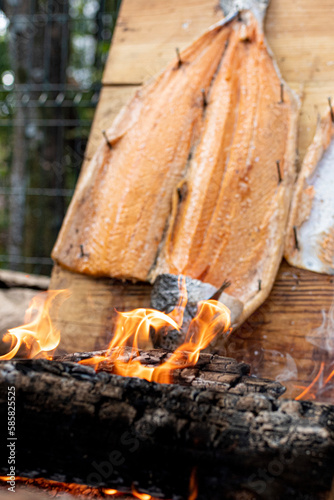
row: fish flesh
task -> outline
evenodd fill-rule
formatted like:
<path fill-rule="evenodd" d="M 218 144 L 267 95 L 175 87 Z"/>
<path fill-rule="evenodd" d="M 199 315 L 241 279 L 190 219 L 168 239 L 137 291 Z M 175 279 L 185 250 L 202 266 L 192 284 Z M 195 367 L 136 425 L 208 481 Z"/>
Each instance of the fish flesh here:
<path fill-rule="evenodd" d="M 140 90 L 107 132 L 108 143 L 103 142 L 87 169 L 83 172 L 52 255 L 55 261 L 70 270 L 97 276 L 154 281 L 159 274 L 183 274 L 219 288 L 226 279 L 232 284 L 224 294 L 225 298 L 238 303 L 239 324 L 264 301 L 270 291 L 283 254 L 285 232 L 295 176 L 295 152 L 299 101 L 282 79 L 265 41 L 261 21 L 250 11 L 242 11 L 239 15 L 210 29 L 175 59 L 159 77 Z"/>
<path fill-rule="evenodd" d="M 218 27 L 206 32 L 188 48 L 181 52 L 179 60 L 174 60 L 162 74 L 139 90 L 131 101 L 122 111 L 106 134 L 107 140 L 102 142 L 93 159 L 81 175 L 52 254 L 53 259 L 69 270 L 96 276 L 107 276 L 129 279 L 146 280 L 155 260 L 169 218 L 173 193 L 185 174 L 190 153 L 200 134 L 203 121 L 203 89 L 208 89 L 220 63 L 232 26 Z"/>
<path fill-rule="evenodd" d="M 334 274 L 334 134 L 333 113 L 331 109 L 319 122 L 313 142 L 309 147 L 305 156 L 295 189 L 287 233 L 285 251 L 285 256 L 288 262 L 292 265 L 312 271 L 332 275 Z"/>

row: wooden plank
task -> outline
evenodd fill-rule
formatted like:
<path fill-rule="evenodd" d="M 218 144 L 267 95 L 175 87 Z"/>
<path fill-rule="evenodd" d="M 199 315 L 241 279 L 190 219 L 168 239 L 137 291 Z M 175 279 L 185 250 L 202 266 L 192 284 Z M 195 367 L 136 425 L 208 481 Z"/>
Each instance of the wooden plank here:
<path fill-rule="evenodd" d="M 323 320 L 323 312 L 328 312 L 334 296 L 333 278 L 293 268 L 283 262 L 273 290 L 268 299 L 231 338 L 227 346 L 215 346 L 221 353 L 244 359 L 252 364 L 256 374 L 273 377 L 289 372 L 293 374 L 289 389 L 289 395 L 295 396 L 300 390 L 296 388 L 296 369 L 300 380 L 311 380 L 319 368 L 323 353 L 318 347 L 309 341 L 308 336 L 314 337 Z M 183 48 L 209 26 L 221 17 L 217 0 L 192 0 L 161 2 L 153 0 L 123 0 L 122 8 L 104 76 L 104 86 L 96 114 L 86 155 L 87 160 L 91 158 L 101 138 L 102 130 L 108 128 L 116 114 L 127 101 L 139 85 L 164 67 L 174 55 L 175 47 Z M 292 2 L 285 0 L 271 0 L 265 27 L 268 39 L 283 75 L 294 90 L 301 95 L 303 102 L 301 115 L 298 146 L 301 158 L 313 137 L 318 115 L 326 109 L 328 95 L 334 95 L 334 58 L 332 51 L 334 36 L 327 16 L 332 8 L 332 0 L 299 0 Z M 92 350 L 104 347 L 111 333 L 111 321 L 114 308 L 129 309 L 149 305 L 150 285 L 122 283 L 107 279 L 96 279 L 71 273 L 55 265 L 50 288 L 69 288 L 73 294 L 65 304 L 58 319 L 62 332 L 61 350 L 66 351 Z"/>
<path fill-rule="evenodd" d="M 217 0 L 188 0 L 184 1 L 174 0 L 165 1 L 157 0 L 123 0 L 110 52 L 103 79 L 103 84 L 140 84 L 152 77 L 164 67 L 175 55 L 176 46 L 181 50 L 210 26 L 221 19 L 222 14 Z"/>
<path fill-rule="evenodd" d="M 175 54 L 175 47 L 183 48 L 212 24 L 222 18 L 218 0 L 171 0 L 167 2 L 152 0 L 123 0 L 123 2 L 103 80 L 103 84 L 139 84 L 151 77 L 165 66 Z M 271 0 L 265 22 L 265 32 L 270 46 L 275 56 L 284 77 L 288 82 L 333 81 L 334 70 L 333 65 L 333 32 L 329 17 L 333 10 L 332 0 L 320 0 L 316 2 L 309 0 Z"/>
<path fill-rule="evenodd" d="M 0 288 L 11 288 L 15 287 L 22 288 L 27 288 L 41 290 L 46 290 L 49 286 L 50 278 L 46 276 L 30 275 L 25 273 L 8 270 L 0 270 Z"/>
<path fill-rule="evenodd" d="M 103 80 L 103 84 L 139 84 L 162 69 L 175 54 L 175 47 L 183 48 L 203 31 L 222 17 L 217 0 L 189 0 L 182 2 L 172 0 L 168 2 L 139 0 L 124 0 Z M 320 0 L 316 2 L 309 0 L 271 0 L 265 23 L 265 30 L 269 44 L 274 53 L 284 77 L 289 81 L 330 81 L 333 77 L 332 25 L 327 19 L 333 7 L 331 0 Z"/>
<path fill-rule="evenodd" d="M 268 40 L 283 76 L 291 87 L 303 96 L 300 126 L 299 151 L 302 158 L 314 134 L 318 114 L 327 109 L 327 98 L 334 95 L 334 74 L 333 31 L 328 16 L 332 9 L 332 0 L 298 0 L 294 2 L 287 0 L 271 0 L 266 19 L 265 30 Z M 176 47 L 183 48 L 222 16 L 217 0 L 188 0 L 183 2 L 172 0 L 168 2 L 139 0 L 124 0 L 120 14 L 103 80 L 105 85 L 122 84 L 120 85 L 139 84 L 155 75 L 174 57 Z"/>
<path fill-rule="evenodd" d="M 284 384 L 289 379 L 287 396 L 296 397 L 301 391 L 298 387 L 302 383 L 307 384 L 314 379 L 323 360 L 329 367 L 332 363 L 327 353 L 319 347 L 322 342 L 331 338 L 333 325 L 330 321 L 327 328 L 320 328 L 325 324 L 324 319 L 334 305 L 334 277 L 315 273 L 292 267 L 284 261 L 281 266 L 271 293 L 265 302 L 233 335 L 226 347 L 219 349 L 220 354 L 234 357 L 250 363 L 252 367 L 252 373 L 263 377 L 276 378 Z M 333 368 L 325 372 L 327 377 Z M 334 386 L 331 391 L 331 396 L 334 397 Z"/>

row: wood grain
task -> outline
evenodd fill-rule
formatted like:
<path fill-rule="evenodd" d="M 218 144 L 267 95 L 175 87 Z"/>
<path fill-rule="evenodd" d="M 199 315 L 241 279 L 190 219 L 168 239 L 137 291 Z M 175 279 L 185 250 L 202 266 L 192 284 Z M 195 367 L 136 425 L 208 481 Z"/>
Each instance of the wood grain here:
<path fill-rule="evenodd" d="M 273 290 L 266 302 L 240 329 L 231 336 L 227 346 L 215 346 L 222 353 L 243 358 L 253 365 L 253 372 L 265 377 L 291 377 L 288 394 L 294 396 L 302 391 L 296 385 L 306 384 L 314 378 L 325 355 L 321 349 L 307 340 L 308 336 L 317 336 L 316 331 L 323 322 L 323 315 L 328 312 L 334 297 L 334 286 L 332 278 L 293 268 L 283 262 Z M 94 121 L 86 156 L 87 160 L 91 158 L 101 138 L 102 130 L 108 127 L 118 112 L 142 82 L 150 78 L 164 67 L 175 54 L 175 47 L 183 48 L 209 26 L 222 17 L 217 0 L 172 0 L 165 2 L 154 0 L 123 0 L 122 6 L 103 80 L 104 85 Z M 271 0 L 265 24 L 267 37 L 283 76 L 289 84 L 302 97 L 298 147 L 301 160 L 313 137 L 318 116 L 326 109 L 328 96 L 334 96 L 334 34 L 329 19 L 334 9 L 332 0 L 295 0 Z M 72 296 L 65 304 L 58 319 L 62 332 L 61 351 L 91 350 L 104 347 L 111 333 L 111 325 L 114 308 L 129 309 L 149 305 L 150 285 L 125 283 L 104 279 L 95 279 L 71 273 L 55 265 L 50 287 L 55 289 L 66 287 L 72 291 Z"/>

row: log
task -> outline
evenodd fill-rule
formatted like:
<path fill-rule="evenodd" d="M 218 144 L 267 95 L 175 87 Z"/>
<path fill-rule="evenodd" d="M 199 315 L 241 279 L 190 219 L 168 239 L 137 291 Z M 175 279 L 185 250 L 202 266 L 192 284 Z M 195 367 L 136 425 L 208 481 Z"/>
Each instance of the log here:
<path fill-rule="evenodd" d="M 133 500 L 133 496 L 118 494 L 116 497 L 108 495 L 108 491 L 103 488 L 93 488 L 86 485 L 82 485 L 74 483 L 63 483 L 51 481 L 42 478 L 34 479 L 20 478 L 16 477 L 15 496 L 15 500 L 49 500 L 55 497 L 62 500 L 84 499 L 91 500 L 103 500 L 107 498 L 113 498 L 119 500 Z M 4 479 L 0 477 L 0 500 L 12 498 L 12 492 L 8 490 L 8 485 Z"/>
<path fill-rule="evenodd" d="M 276 398 L 285 393 L 285 388 L 278 382 L 262 378 L 257 378 L 249 376 L 250 370 L 250 366 L 242 362 L 238 362 L 234 359 L 205 353 L 201 353 L 198 361 L 194 367 L 174 370 L 173 375 L 173 383 L 185 386 L 212 388 L 219 392 L 230 392 L 242 395 L 252 392 L 264 393 Z M 133 359 L 139 361 L 145 366 L 154 367 L 160 365 L 170 357 L 172 353 L 164 349 L 140 350 L 137 356 L 131 354 L 131 348 L 124 348 L 124 360 L 129 360 L 131 355 Z M 106 350 L 83 353 L 75 353 L 57 357 L 56 356 L 55 361 L 68 362 L 78 362 L 96 356 L 105 356 Z M 113 363 L 106 359 L 99 367 L 98 371 L 104 371 L 109 373 L 113 373 Z"/>
<path fill-rule="evenodd" d="M 47 290 L 49 286 L 50 282 L 50 278 L 46 276 L 34 275 L 28 275 L 25 273 L 8 270 L 0 270 L 0 288 L 26 288 L 38 290 Z"/>
<path fill-rule="evenodd" d="M 121 377 L 102 371 L 97 373 L 90 367 L 67 361 L 31 360 L 0 362 L 0 414 L 2 429 L 6 428 L 8 386 L 16 386 L 16 399 L 17 475 L 34 478 L 42 476 L 56 481 L 73 482 L 98 487 L 114 488 L 129 493 L 133 486 L 139 491 L 146 492 L 157 498 L 188 499 L 189 477 L 195 473 L 198 483 L 198 499 L 236 498 L 236 492 L 245 491 L 252 494 L 251 498 L 277 499 L 282 498 L 317 498 L 330 489 L 334 473 L 334 406 L 305 402 L 279 400 L 271 394 L 252 392 L 238 394 L 231 390 L 224 391 L 197 386 L 158 384 L 135 378 Z M 7 474 L 7 450 L 3 446 L 0 457 L 0 474 Z M 222 366 L 225 361 L 216 357 L 216 362 Z"/>

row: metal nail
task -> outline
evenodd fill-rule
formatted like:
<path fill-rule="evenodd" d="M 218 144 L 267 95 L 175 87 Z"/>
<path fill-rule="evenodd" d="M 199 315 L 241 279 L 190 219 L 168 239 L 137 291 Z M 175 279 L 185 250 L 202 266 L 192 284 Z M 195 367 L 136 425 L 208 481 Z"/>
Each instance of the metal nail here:
<path fill-rule="evenodd" d="M 298 239 L 297 231 L 297 227 L 295 226 L 293 226 L 294 237 L 295 241 L 295 248 L 299 251 L 300 249 Z"/>
<path fill-rule="evenodd" d="M 331 97 L 328 97 L 328 101 L 330 109 L 331 119 L 334 124 L 334 113 L 332 105 Z"/>
<path fill-rule="evenodd" d="M 112 145 L 108 138 L 105 130 L 103 130 L 102 133 L 106 141 L 106 143 L 110 150 L 112 149 Z"/>
<path fill-rule="evenodd" d="M 201 89 L 203 102 L 203 107 L 206 108 L 208 104 L 207 98 L 206 95 L 205 89 Z"/>
<path fill-rule="evenodd" d="M 176 48 L 176 53 L 178 61 L 178 68 L 180 68 L 183 62 L 180 55 L 180 51 L 179 48 Z"/>
<path fill-rule="evenodd" d="M 280 166 L 280 161 L 278 160 L 276 161 L 278 176 L 278 181 L 279 185 L 281 183 L 283 179 L 282 178 Z"/>

